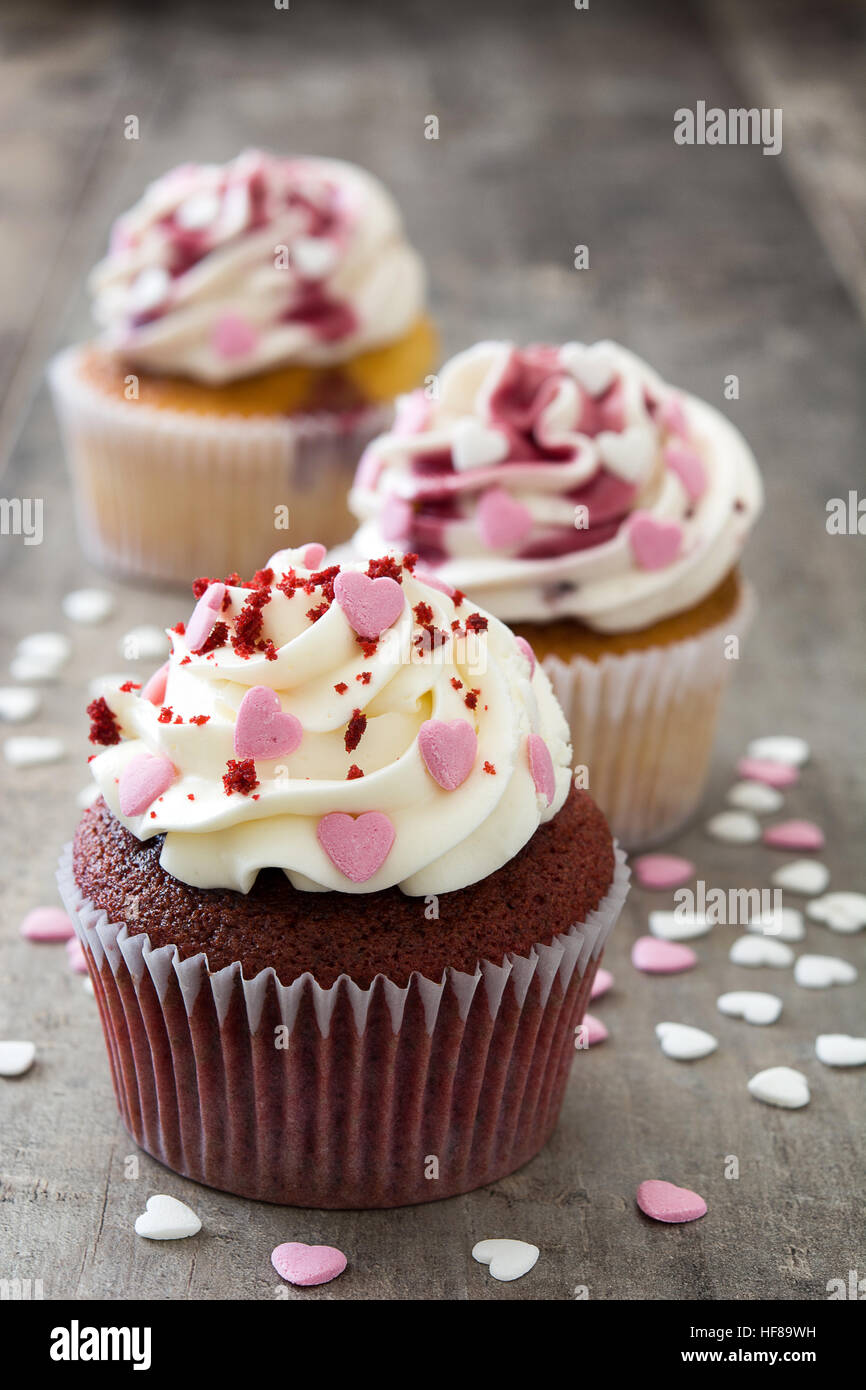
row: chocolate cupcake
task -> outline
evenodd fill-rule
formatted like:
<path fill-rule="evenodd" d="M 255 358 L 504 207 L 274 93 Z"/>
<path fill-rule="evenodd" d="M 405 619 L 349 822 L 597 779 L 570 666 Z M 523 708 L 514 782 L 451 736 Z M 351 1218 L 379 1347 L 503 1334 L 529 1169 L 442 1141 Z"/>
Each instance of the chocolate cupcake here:
<path fill-rule="evenodd" d="M 99 339 L 64 352 L 51 364 L 50 377 L 73 474 L 80 531 L 88 555 L 110 570 L 181 582 L 197 570 L 221 573 L 236 565 L 253 567 L 274 545 L 275 527 L 340 541 L 352 527 L 343 501 L 363 445 L 390 422 L 394 397 L 420 383 L 433 363 L 436 342 L 425 312 L 425 274 L 420 258 L 407 241 L 396 204 L 372 174 L 338 160 L 272 156 L 249 150 L 226 165 L 182 165 L 156 181 L 114 227 L 108 253 L 89 279 Z"/>
<path fill-rule="evenodd" d="M 232 1192 L 276 1202 L 327 1207 L 391 1206 L 453 1195 L 507 1174 L 539 1150 L 554 1127 L 597 964 L 628 889 L 623 858 L 593 800 L 572 786 L 567 726 L 546 677 L 505 626 L 463 597 L 417 578 L 415 555 L 322 568 L 321 545 L 277 553 L 251 582 L 199 580 L 191 620 L 173 629 L 171 659 L 141 692 L 128 684 L 91 704 L 92 739 L 104 749 L 90 764 L 102 796 L 85 814 L 59 872 L 62 892 L 82 940 L 98 999 L 120 1111 L 136 1142 L 178 1172 Z"/>
<path fill-rule="evenodd" d="M 417 391 L 402 403 L 394 430 L 367 447 L 349 501 L 361 524 L 352 544 L 362 554 L 385 545 L 412 549 L 441 582 L 464 591 L 512 626 L 543 663 L 566 713 L 581 774 L 620 839 L 631 848 L 665 838 L 693 814 L 704 786 L 721 698 L 751 607 L 737 564 L 763 498 L 756 463 L 742 436 L 718 411 L 692 396 L 671 390 L 641 359 L 611 343 L 518 349 L 507 343 L 485 342 L 457 356 L 441 370 L 434 400 Z"/>

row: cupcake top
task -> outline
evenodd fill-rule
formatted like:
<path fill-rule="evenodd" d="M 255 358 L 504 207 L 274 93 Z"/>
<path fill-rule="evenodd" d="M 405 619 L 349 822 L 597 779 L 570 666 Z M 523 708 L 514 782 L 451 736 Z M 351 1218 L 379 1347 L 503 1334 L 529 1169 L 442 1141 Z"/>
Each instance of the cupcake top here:
<path fill-rule="evenodd" d="M 763 499 L 755 458 L 739 433 L 715 408 L 668 387 L 646 363 L 612 342 L 519 348 L 508 342 L 483 342 L 449 360 L 439 375 L 436 395 L 423 390 L 402 398 L 394 429 L 367 446 L 349 500 L 361 524 L 353 543 L 361 554 L 390 544 L 415 550 L 445 583 L 465 589 L 506 622 L 574 617 L 599 632 L 635 631 L 687 609 L 708 595 L 736 563 Z"/>
<path fill-rule="evenodd" d="M 114 224 L 107 256 L 91 273 L 94 318 L 104 331 L 103 345 L 146 370 L 216 384 L 287 365 L 329 366 L 403 335 L 424 306 L 425 276 L 420 258 L 407 242 L 398 208 L 379 180 L 352 164 L 320 158 L 283 158 L 248 150 L 226 165 L 182 164 L 150 185 L 139 202 Z"/>
<path fill-rule="evenodd" d="M 547 679 L 526 644 L 464 596 L 422 576 L 413 555 L 322 567 L 324 548 L 313 544 L 276 553 L 252 581 L 201 579 L 193 587 L 198 600 L 190 619 L 171 630 L 172 656 L 141 690 L 132 683 L 107 691 L 90 705 L 91 740 L 105 749 L 90 762 L 93 775 L 112 813 L 141 840 L 164 834 L 160 863 L 174 877 L 194 887 L 249 891 L 260 868 L 281 868 L 297 889 L 364 893 L 397 885 L 410 896 L 462 889 L 500 869 L 562 807 L 570 787 L 570 749 L 567 725 Z"/>

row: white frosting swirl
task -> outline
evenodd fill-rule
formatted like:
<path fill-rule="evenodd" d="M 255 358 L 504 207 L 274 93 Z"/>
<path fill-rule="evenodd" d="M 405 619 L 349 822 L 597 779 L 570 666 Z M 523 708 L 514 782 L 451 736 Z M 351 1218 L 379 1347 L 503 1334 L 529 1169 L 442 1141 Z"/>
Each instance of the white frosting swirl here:
<path fill-rule="evenodd" d="M 171 875 L 195 887 L 249 890 L 262 867 L 280 868 L 298 889 L 364 893 L 397 885 L 410 896 L 454 891 L 491 874 L 513 857 L 562 806 L 569 791 L 571 750 L 567 725 L 543 669 L 531 662 L 511 632 L 493 617 L 485 625 L 470 600 L 455 603 L 451 596 L 403 569 L 400 613 L 366 655 L 342 605 L 341 592 L 328 604 L 328 579 L 311 583 L 302 548 L 272 557 L 273 575 L 258 576 L 259 590 L 229 586 L 218 618 L 229 629 L 215 649 L 196 654 L 174 630 L 166 687 L 157 704 L 136 691 L 108 690 L 104 694 L 122 737 L 90 763 L 97 785 L 114 815 L 141 840 L 165 834 L 160 863 Z M 228 791 L 222 777 L 238 754 L 234 740 L 241 703 L 254 686 L 277 692 L 282 712 L 295 716 L 303 730 L 299 745 L 289 755 L 254 759 L 255 789 Z M 321 819 L 337 811 L 356 817 L 370 811 L 386 816 L 394 831 L 393 845 L 374 875 L 353 883 L 329 856 L 320 839 Z M 418 734 L 431 721 L 466 721 L 477 737 L 477 753 L 454 791 L 435 780 Z M 136 815 L 121 810 L 126 771 L 143 753 L 169 760 L 170 786 Z M 254 646 L 238 649 L 238 614 L 264 588 L 268 594 Z M 550 756 L 546 789 L 533 766 L 533 746 L 542 740 Z M 355 710 L 367 719 L 357 743 L 346 733 Z M 279 586 L 283 572 L 294 573 L 301 587 Z M 431 627 L 442 637 L 432 652 L 426 634 Z M 367 561 L 343 568 L 363 575 Z M 364 771 L 346 780 L 353 763 Z"/>
<path fill-rule="evenodd" d="M 484 342 L 454 357 L 441 371 L 435 400 L 418 391 L 402 399 L 394 431 L 371 443 L 360 465 L 349 501 L 361 524 L 351 544 L 358 554 L 377 553 L 390 544 L 419 552 L 423 563 L 447 583 L 466 591 L 506 622 L 574 617 L 601 632 L 638 630 L 692 606 L 713 591 L 737 561 L 763 500 L 756 461 L 740 433 L 716 410 L 692 396 L 673 392 L 645 362 L 611 342 L 517 349 L 510 343 Z"/>
<path fill-rule="evenodd" d="M 249 150 L 227 165 L 182 165 L 158 179 L 114 226 L 109 253 L 90 275 L 94 317 L 105 331 L 103 344 L 143 368 L 217 384 L 289 364 L 320 366 L 342 362 L 362 351 L 400 338 L 423 310 L 426 278 L 419 256 L 407 243 L 397 205 L 376 178 L 354 165 L 329 159 L 281 158 Z"/>

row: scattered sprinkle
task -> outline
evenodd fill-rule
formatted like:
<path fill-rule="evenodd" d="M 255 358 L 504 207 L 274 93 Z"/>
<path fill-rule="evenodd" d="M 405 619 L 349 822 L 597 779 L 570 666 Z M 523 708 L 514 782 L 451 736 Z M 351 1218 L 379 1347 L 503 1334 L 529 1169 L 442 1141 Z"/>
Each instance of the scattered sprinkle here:
<path fill-rule="evenodd" d="M 0 719 L 9 722 L 23 722 L 33 717 L 37 713 L 42 699 L 36 690 L 26 687 L 0 687 Z"/>
<path fill-rule="evenodd" d="M 281 1278 L 294 1285 L 304 1287 L 317 1286 L 331 1281 L 343 1273 L 348 1263 L 346 1255 L 335 1247 L 324 1245 L 309 1245 L 298 1242 L 287 1242 L 276 1247 L 271 1253 L 271 1262 Z"/>
<path fill-rule="evenodd" d="M 4 757 L 10 765 L 19 768 L 49 764 L 61 760 L 65 754 L 65 746 L 60 738 L 32 736 L 15 736 L 4 740 Z"/>
<path fill-rule="evenodd" d="M 786 1066 L 775 1066 L 759 1072 L 748 1081 L 748 1090 L 755 1098 L 765 1103 L 783 1108 L 800 1109 L 809 1103 L 810 1093 L 807 1079 L 803 1073 Z"/>
<path fill-rule="evenodd" d="M 94 625 L 102 622 L 114 611 L 115 603 L 113 595 L 106 590 L 95 588 L 86 588 L 69 592 L 62 600 L 62 609 L 65 616 L 72 621 L 84 625 Z"/>
<path fill-rule="evenodd" d="M 653 1179 L 643 1181 L 638 1187 L 636 1195 L 637 1205 L 644 1214 L 654 1220 L 670 1224 L 674 1223 L 679 1224 L 699 1219 L 707 1213 L 707 1202 L 697 1193 L 664 1180 Z"/>
<path fill-rule="evenodd" d="M 154 1240 L 173 1240 L 186 1238 L 197 1234 L 201 1229 L 201 1220 L 189 1206 L 175 1198 L 164 1194 L 156 1194 L 147 1199 L 145 1212 L 137 1217 L 134 1228 L 137 1235 Z"/>
<path fill-rule="evenodd" d="M 528 1273 L 537 1262 L 540 1252 L 538 1247 L 527 1242 L 513 1239 L 497 1238 L 499 1239 L 486 1239 L 476 1243 L 472 1250 L 472 1257 L 479 1263 L 488 1266 L 490 1275 L 495 1279 L 502 1282 L 514 1281 Z"/>
<path fill-rule="evenodd" d="M 783 1004 L 782 999 L 773 994 L 756 991 L 731 991 L 720 996 L 717 1000 L 717 1009 L 723 1014 L 730 1017 L 739 1018 L 752 1025 L 765 1026 L 775 1023 L 781 1015 Z"/>
<path fill-rule="evenodd" d="M 761 828 L 753 813 L 745 811 L 725 811 L 717 814 L 706 823 L 706 832 L 717 840 L 730 843 L 742 844 L 753 843 L 761 838 Z"/>
<path fill-rule="evenodd" d="M 33 908 L 26 914 L 19 927 L 20 935 L 33 942 L 51 942 L 68 941 L 75 937 L 74 927 L 70 918 L 61 908 L 51 906 Z"/>
<path fill-rule="evenodd" d="M 667 1021 L 656 1025 L 655 1032 L 664 1055 L 676 1060 L 695 1060 L 708 1056 L 718 1049 L 718 1040 L 711 1034 L 693 1026 Z"/>
<path fill-rule="evenodd" d="M 671 889 L 682 885 L 694 878 L 695 866 L 692 861 L 675 855 L 654 853 L 641 855 L 633 861 L 632 865 L 638 883 L 645 888 L 657 890 Z"/>
<path fill-rule="evenodd" d="M 828 988 L 836 984 L 847 984 L 856 981 L 858 972 L 855 967 L 843 959 L 829 956 L 813 954 L 804 954 L 797 959 L 794 969 L 794 978 L 797 984 L 804 988 L 817 989 Z"/>
<path fill-rule="evenodd" d="M 21 1075 L 28 1071 L 33 1064 L 36 1054 L 35 1044 L 31 1041 L 9 1040 L 0 1041 L 0 1076 L 12 1077 Z"/>

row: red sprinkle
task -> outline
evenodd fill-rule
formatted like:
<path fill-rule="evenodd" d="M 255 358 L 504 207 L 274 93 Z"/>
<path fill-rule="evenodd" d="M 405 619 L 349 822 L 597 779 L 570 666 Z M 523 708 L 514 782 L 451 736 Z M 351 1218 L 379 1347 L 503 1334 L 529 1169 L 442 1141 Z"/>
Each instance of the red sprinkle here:
<path fill-rule="evenodd" d="M 229 759 L 227 763 L 227 772 L 222 776 L 226 795 L 230 795 L 235 791 L 247 796 L 259 785 L 254 760 L 251 758 L 242 760 Z"/>
<path fill-rule="evenodd" d="M 173 708 L 166 706 L 161 708 L 157 721 L 165 724 L 171 723 L 173 716 Z"/>
<path fill-rule="evenodd" d="M 465 622 L 466 629 L 475 632 L 487 631 L 488 626 L 488 619 L 480 613 L 476 612 L 469 615 Z"/>
<path fill-rule="evenodd" d="M 306 614 L 307 619 L 312 623 L 316 622 L 328 612 L 330 607 L 330 603 L 324 600 L 321 604 L 308 610 Z"/>
<path fill-rule="evenodd" d="M 362 769 L 356 764 L 352 764 L 349 769 L 347 775 L 346 780 L 355 780 L 364 776 Z"/>
<path fill-rule="evenodd" d="M 403 557 L 403 567 L 411 573 L 413 573 L 419 558 L 418 554 L 414 552 L 406 552 Z"/>
<path fill-rule="evenodd" d="M 429 626 L 433 621 L 433 611 L 430 605 L 422 601 L 417 604 L 413 610 L 416 620 L 421 626 Z"/>
<path fill-rule="evenodd" d="M 334 685 L 335 691 L 340 694 L 344 694 L 348 689 L 348 685 L 344 682 L 340 682 Z"/>
<path fill-rule="evenodd" d="M 91 720 L 89 738 L 91 742 L 105 746 L 117 745 L 121 740 L 120 726 L 114 714 L 108 705 L 104 697 L 100 696 L 92 701 L 87 707 L 86 712 Z"/>
<path fill-rule="evenodd" d="M 198 648 L 198 655 L 206 654 L 224 646 L 228 640 L 229 630 L 225 622 L 219 621 L 214 626 L 210 634 L 202 646 Z"/>
<path fill-rule="evenodd" d="M 450 682 L 452 686 L 455 691 L 463 688 L 463 683 L 457 677 L 452 677 Z"/>
<path fill-rule="evenodd" d="M 470 710 L 474 710 L 477 706 L 480 689 L 473 689 L 463 698 L 466 705 Z"/>
<path fill-rule="evenodd" d="M 462 604 L 465 598 L 464 592 L 455 588 L 452 595 L 452 600 L 454 603 L 455 607 L 459 608 Z"/>
<path fill-rule="evenodd" d="M 141 688 L 141 684 L 130 680 L 120 686 L 119 690 L 124 693 L 130 693 L 134 690 Z"/>
<path fill-rule="evenodd" d="M 378 638 L 368 640 L 356 635 L 355 640 L 361 648 L 365 657 L 369 659 L 374 655 L 378 648 L 379 640 Z"/>
<path fill-rule="evenodd" d="M 391 556 L 385 556 L 378 559 L 371 559 L 366 572 L 368 577 L 372 578 L 389 577 L 402 584 L 402 568 Z"/>
<path fill-rule="evenodd" d="M 191 793 L 187 794 L 187 799 L 191 800 L 191 801 L 195 800 L 195 795 Z"/>
<path fill-rule="evenodd" d="M 494 765 L 489 761 L 485 761 L 483 765 L 483 771 L 488 774 L 492 775 L 496 775 L 496 770 Z"/>
<path fill-rule="evenodd" d="M 356 675 L 355 680 L 365 685 L 370 683 L 372 673 L 369 670 Z"/>
<path fill-rule="evenodd" d="M 201 726 L 209 721 L 210 716 L 204 715 L 197 715 L 190 718 L 190 723 L 194 725 Z"/>
<path fill-rule="evenodd" d="M 345 747 L 347 752 L 353 752 L 357 747 L 365 731 L 367 724 L 367 717 L 361 710 L 356 708 L 353 712 L 345 733 Z"/>

